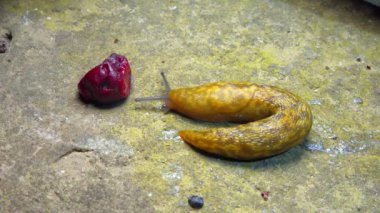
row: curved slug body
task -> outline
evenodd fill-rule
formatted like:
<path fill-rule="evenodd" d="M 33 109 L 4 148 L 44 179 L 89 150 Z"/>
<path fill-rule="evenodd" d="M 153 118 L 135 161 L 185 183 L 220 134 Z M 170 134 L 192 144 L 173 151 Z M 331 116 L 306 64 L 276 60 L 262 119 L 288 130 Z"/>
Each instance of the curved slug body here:
<path fill-rule="evenodd" d="M 218 122 L 232 122 L 243 123 L 237 126 L 222 128 L 214 128 L 202 131 L 184 130 L 179 132 L 180 137 L 187 143 L 203 151 L 229 158 L 241 160 L 249 160 L 268 157 L 281 153 L 300 143 L 306 136 L 310 130 L 312 125 L 312 114 L 309 106 L 295 95 L 285 90 L 276 87 L 259 85 L 248 83 L 238 83 L 218 82 L 196 87 L 170 90 L 166 104 L 170 109 L 191 118 L 205 121 Z"/>

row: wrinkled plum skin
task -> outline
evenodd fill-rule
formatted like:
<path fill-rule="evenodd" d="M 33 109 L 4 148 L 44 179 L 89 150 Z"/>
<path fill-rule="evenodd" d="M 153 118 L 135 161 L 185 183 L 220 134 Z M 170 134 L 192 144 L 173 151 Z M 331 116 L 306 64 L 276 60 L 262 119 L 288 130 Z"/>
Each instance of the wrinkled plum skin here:
<path fill-rule="evenodd" d="M 109 56 L 109 58 L 105 59 L 102 63 L 88 71 L 85 75 L 80 81 L 78 85 L 79 93 L 85 102 L 92 102 L 101 103 L 105 104 L 115 102 L 124 99 L 128 97 L 130 93 L 131 83 L 131 70 L 128 61 L 124 56 L 114 53 Z"/>

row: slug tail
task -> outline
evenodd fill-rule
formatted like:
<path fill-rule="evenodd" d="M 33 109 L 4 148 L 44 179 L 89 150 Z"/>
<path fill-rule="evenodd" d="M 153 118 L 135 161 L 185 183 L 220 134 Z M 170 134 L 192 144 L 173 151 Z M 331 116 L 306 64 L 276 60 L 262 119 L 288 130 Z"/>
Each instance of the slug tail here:
<path fill-rule="evenodd" d="M 296 123 L 296 125 L 290 125 L 286 123 L 289 118 L 282 119 L 278 119 L 279 115 L 275 115 L 259 121 L 239 125 L 235 127 L 215 128 L 202 131 L 185 130 L 179 132 L 180 137 L 188 144 L 205 152 L 232 159 L 239 160 L 252 160 L 264 158 L 279 154 L 301 143 L 303 138 L 308 134 L 311 125 L 311 121 L 307 118 Z"/>
<path fill-rule="evenodd" d="M 242 135 L 245 133 L 239 133 L 238 128 L 219 128 L 202 131 L 196 131 L 188 130 L 180 131 L 179 134 L 183 141 L 184 141 L 191 146 L 208 153 L 220 156 L 231 159 L 240 160 L 250 160 L 264 158 L 273 155 L 275 151 L 273 146 L 270 150 L 270 154 L 266 148 L 270 139 L 268 140 L 257 142 L 259 141 L 253 141 L 249 138 L 247 142 L 244 138 L 239 138 L 239 136 L 235 136 L 233 132 L 235 132 L 240 135 Z M 254 132 L 251 131 L 250 136 L 254 138 L 256 137 Z M 261 138 L 260 134 L 259 132 L 257 138 Z"/>
<path fill-rule="evenodd" d="M 179 132 L 179 135 L 184 142 L 191 146 L 208 153 L 213 154 L 219 155 L 227 157 L 228 156 L 225 150 L 221 145 L 222 144 L 218 143 L 212 142 L 212 138 L 206 136 L 205 132 L 203 131 L 199 131 L 185 130 Z"/>

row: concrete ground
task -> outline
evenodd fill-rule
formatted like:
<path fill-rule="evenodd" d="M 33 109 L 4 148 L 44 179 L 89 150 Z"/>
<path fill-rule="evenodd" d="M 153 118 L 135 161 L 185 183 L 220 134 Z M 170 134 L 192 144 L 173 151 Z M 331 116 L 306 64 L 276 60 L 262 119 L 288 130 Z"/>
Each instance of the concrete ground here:
<path fill-rule="evenodd" d="M 201 212 L 375 212 L 380 210 L 380 27 L 379 9 L 360 1 L 338 0 L 334 1 L 274 0 L 213 1 L 207 0 L 161 1 L 113 0 L 63 0 L 59 1 L 31 0 L 0 0 L 0 212 L 189 212 L 188 196 L 201 195 L 205 202 Z M 164 88 L 158 72 L 165 71 L 173 88 L 199 85 L 214 81 L 250 81 L 256 83 L 274 85 L 290 90 L 310 103 L 314 116 L 312 131 L 302 144 L 280 155 L 268 159 L 249 162 L 229 161 L 206 155 L 185 145 L 177 135 L 177 130 L 209 128 L 226 124 L 212 124 L 194 121 L 173 113 L 164 113 L 160 102 L 134 103 L 133 98 L 163 94 Z M 109 56 L 112 52 L 123 54 L 130 60 L 133 74 L 133 90 L 129 100 L 113 108 L 101 108 L 83 103 L 78 99 L 77 83 L 86 72 Z M 262 192 L 269 192 L 269 200 L 263 200 Z"/>

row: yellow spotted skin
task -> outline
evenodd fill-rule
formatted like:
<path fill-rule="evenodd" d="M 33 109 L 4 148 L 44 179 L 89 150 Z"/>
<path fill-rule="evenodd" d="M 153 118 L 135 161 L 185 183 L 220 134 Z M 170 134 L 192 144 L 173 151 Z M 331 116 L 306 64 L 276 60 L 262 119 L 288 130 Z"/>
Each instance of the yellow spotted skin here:
<path fill-rule="evenodd" d="M 259 85 L 248 83 L 238 83 L 218 82 L 197 87 L 176 89 L 170 91 L 166 105 L 172 110 L 191 118 L 205 121 L 218 122 L 224 121 L 242 123 L 236 126 L 223 128 L 214 128 L 202 131 L 184 130 L 179 132 L 180 137 L 187 143 L 203 151 L 228 158 L 240 160 L 250 160 L 263 158 L 279 154 L 301 143 L 311 129 L 312 123 L 312 114 L 309 106 L 297 96 L 285 90 L 276 87 Z"/>

